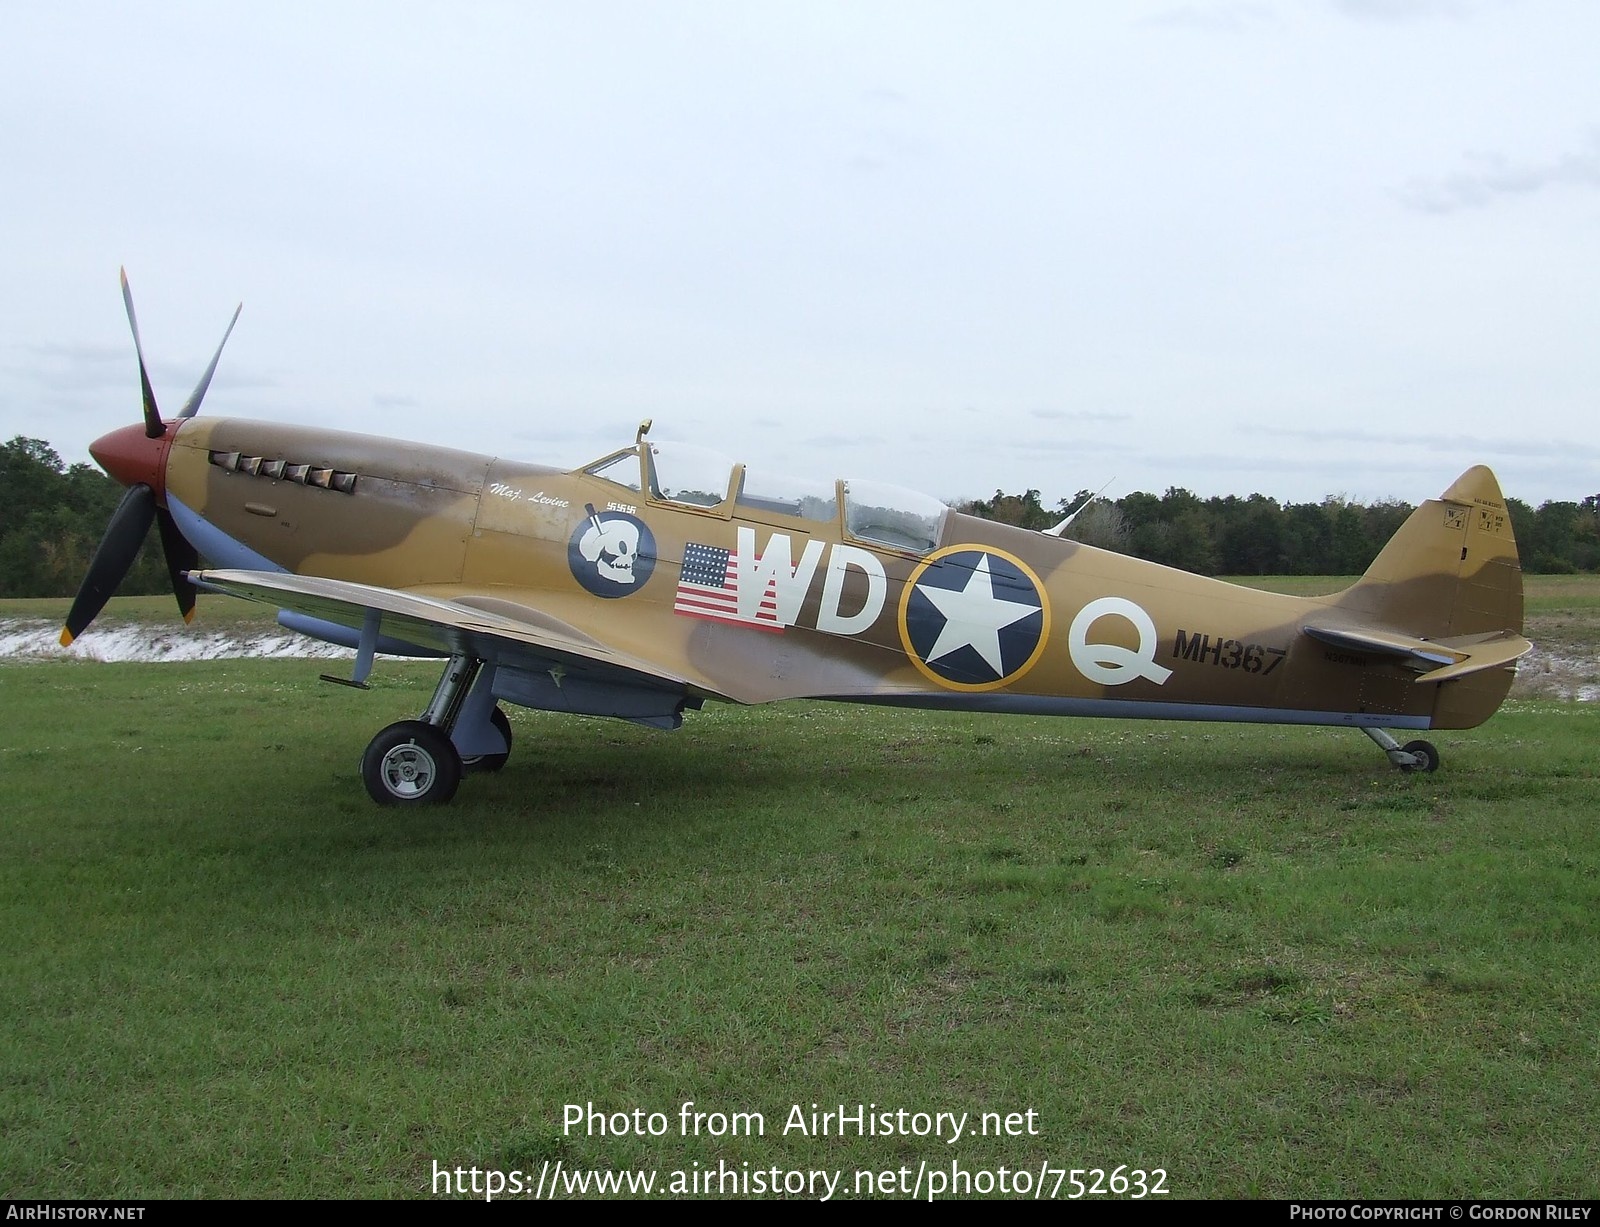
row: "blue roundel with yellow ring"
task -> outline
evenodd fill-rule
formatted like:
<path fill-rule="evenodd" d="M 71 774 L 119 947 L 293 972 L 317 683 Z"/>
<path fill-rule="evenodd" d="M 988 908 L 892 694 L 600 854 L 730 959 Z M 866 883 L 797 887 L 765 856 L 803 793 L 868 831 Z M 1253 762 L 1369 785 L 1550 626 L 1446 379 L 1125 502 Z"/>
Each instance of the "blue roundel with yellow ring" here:
<path fill-rule="evenodd" d="M 956 545 L 934 552 L 913 571 L 903 590 L 899 614 L 899 628 L 903 645 L 912 663 L 925 675 L 945 688 L 969 691 L 993 690 L 1018 680 L 1038 661 L 1048 640 L 1051 614 L 1040 578 L 1016 556 L 990 547 Z"/>

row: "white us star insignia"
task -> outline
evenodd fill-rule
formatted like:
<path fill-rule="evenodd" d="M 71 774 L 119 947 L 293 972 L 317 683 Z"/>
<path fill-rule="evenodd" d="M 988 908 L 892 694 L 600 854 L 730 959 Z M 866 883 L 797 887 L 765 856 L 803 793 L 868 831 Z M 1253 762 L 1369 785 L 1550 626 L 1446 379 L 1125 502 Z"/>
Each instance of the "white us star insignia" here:
<path fill-rule="evenodd" d="M 971 691 L 992 690 L 1015 681 L 1038 661 L 1048 637 L 1050 614 L 1042 583 L 1027 565 L 1014 556 L 991 547 L 950 546 L 927 557 L 910 576 L 901 599 L 899 625 L 903 645 L 913 664 L 930 679 L 947 688 Z"/>

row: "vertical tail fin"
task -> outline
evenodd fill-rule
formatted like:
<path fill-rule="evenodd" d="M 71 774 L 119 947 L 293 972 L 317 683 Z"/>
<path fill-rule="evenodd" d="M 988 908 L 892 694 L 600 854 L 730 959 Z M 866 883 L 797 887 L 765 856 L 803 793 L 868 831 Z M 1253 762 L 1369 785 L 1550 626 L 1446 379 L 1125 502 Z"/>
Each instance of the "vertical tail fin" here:
<path fill-rule="evenodd" d="M 1422 503 L 1387 544 L 1361 579 L 1338 597 L 1338 608 L 1415 637 L 1434 639 L 1501 632 L 1520 633 L 1523 625 L 1523 594 L 1521 570 L 1509 512 L 1493 473 L 1485 466 L 1475 466 L 1458 478 L 1440 498 Z"/>
<path fill-rule="evenodd" d="M 1430 728 L 1472 728 L 1493 714 L 1508 693 L 1515 672 L 1514 661 L 1531 647 L 1522 635 L 1524 605 L 1521 570 L 1509 511 L 1493 473 L 1479 465 L 1465 472 L 1439 499 L 1426 501 L 1410 516 L 1357 583 L 1334 598 L 1335 607 L 1370 629 L 1443 644 L 1458 658 L 1457 663 L 1422 674 L 1418 681 L 1438 683 Z"/>

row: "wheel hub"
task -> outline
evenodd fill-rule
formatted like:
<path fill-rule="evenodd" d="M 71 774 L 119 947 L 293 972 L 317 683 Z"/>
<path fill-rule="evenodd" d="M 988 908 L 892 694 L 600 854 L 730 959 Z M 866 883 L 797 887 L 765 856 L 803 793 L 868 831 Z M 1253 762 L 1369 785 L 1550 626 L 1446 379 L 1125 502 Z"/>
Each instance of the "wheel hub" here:
<path fill-rule="evenodd" d="M 427 790 L 436 774 L 436 768 L 430 756 L 413 742 L 391 748 L 383 757 L 381 768 L 382 775 L 391 792 L 402 798 L 413 797 Z"/>

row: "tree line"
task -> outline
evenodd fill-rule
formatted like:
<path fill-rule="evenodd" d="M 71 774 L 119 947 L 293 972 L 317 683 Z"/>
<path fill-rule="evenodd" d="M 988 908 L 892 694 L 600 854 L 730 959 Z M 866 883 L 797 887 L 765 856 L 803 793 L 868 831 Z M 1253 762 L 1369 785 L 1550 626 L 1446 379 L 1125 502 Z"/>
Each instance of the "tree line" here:
<path fill-rule="evenodd" d="M 1208 575 L 1320 574 L 1344 575 L 1361 573 L 1413 510 L 1410 504 L 1387 500 L 1365 505 L 1331 497 L 1319 503 L 1285 503 L 1259 494 L 1202 499 L 1185 489 L 1169 488 L 1162 496 L 1139 491 L 1115 500 L 1096 500 L 1075 519 L 1066 536 L 1094 545 Z M 73 596 L 123 492 L 117 483 L 86 462 L 67 466 L 47 442 L 19 436 L 0 446 L 0 598 Z M 1536 509 L 1517 499 L 1508 499 L 1524 570 L 1542 573 L 1600 572 L 1600 495 L 1577 502 L 1545 502 Z M 956 509 L 1028 529 L 1046 529 L 1091 500 L 1087 490 L 1049 508 L 1035 489 L 1011 495 L 997 490 L 993 498 L 960 502 Z M 166 593 L 168 584 L 157 535 L 152 533 L 120 592 L 133 596 Z"/>
<path fill-rule="evenodd" d="M 957 503 L 957 510 L 1025 528 L 1046 529 L 1089 503 L 1065 533 L 1068 538 L 1206 575 L 1350 575 L 1362 573 L 1415 508 L 1405 502 L 1384 500 L 1365 505 L 1333 496 L 1318 503 L 1284 503 L 1260 494 L 1202 498 L 1183 488 L 1170 488 L 1161 496 L 1139 491 L 1115 500 L 1095 500 L 1087 489 L 1047 509 L 1037 490 Z M 1535 509 L 1519 499 L 1507 499 L 1524 571 L 1539 573 L 1571 573 L 1600 571 L 1600 494 L 1577 502 L 1547 501 Z"/>
<path fill-rule="evenodd" d="M 91 465 L 79 462 L 68 467 L 46 442 L 19 436 L 0 446 L 0 597 L 58 597 L 75 595 L 111 516 L 123 494 L 123 487 Z M 152 532 L 120 592 L 126 595 L 153 595 L 170 590 L 157 534 Z"/>

